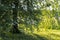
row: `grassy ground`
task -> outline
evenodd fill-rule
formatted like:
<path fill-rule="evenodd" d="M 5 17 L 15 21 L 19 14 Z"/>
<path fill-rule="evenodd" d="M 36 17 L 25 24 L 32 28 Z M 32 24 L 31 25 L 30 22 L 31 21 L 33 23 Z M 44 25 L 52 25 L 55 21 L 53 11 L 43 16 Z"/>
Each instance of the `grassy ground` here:
<path fill-rule="evenodd" d="M 49 40 L 60 40 L 60 30 L 53 30 L 45 29 L 47 30 L 41 29 L 41 32 L 37 32 L 33 33 L 36 34 L 46 38 Z"/>
<path fill-rule="evenodd" d="M 7 32 L 0 32 L 0 40 L 60 40 L 60 30 L 53 30 L 45 29 L 47 30 L 43 29 L 40 29 L 40 31 L 35 31 L 32 33 L 24 33 L 14 34 Z"/>

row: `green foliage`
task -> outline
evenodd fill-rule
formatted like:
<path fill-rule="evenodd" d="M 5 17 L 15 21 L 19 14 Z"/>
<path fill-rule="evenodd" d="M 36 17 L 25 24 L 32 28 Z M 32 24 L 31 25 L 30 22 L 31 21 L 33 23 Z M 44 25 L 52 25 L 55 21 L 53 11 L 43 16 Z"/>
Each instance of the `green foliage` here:
<path fill-rule="evenodd" d="M 18 18 L 16 18 L 18 22 L 16 22 L 18 25 L 21 25 L 19 27 L 22 27 L 23 30 L 24 28 L 22 27 L 24 25 L 24 27 L 26 27 L 26 28 L 30 28 L 30 29 L 37 28 L 37 29 L 42 27 L 42 28 L 49 28 L 49 29 L 52 28 L 52 29 L 59 29 L 60 27 L 59 27 L 60 26 L 59 24 L 60 24 L 60 21 L 59 20 L 60 20 L 59 16 L 60 17 L 60 11 L 59 11 L 60 9 L 59 9 L 60 7 L 59 7 L 59 1 L 56 1 L 56 0 L 53 1 L 48 1 L 48 0 L 45 1 L 37 1 L 37 0 L 34 0 L 33 1 L 31 0 L 31 1 L 28 0 L 28 1 L 27 0 L 18 0 L 19 2 L 17 10 L 18 9 L 18 13 L 17 13 L 17 16 Z M 6 30 L 12 27 L 13 24 L 12 23 L 13 23 L 13 8 L 12 7 L 12 3 L 17 0 L 2 0 L 0 5 L 0 27 L 3 27 L 3 29 L 6 29 Z M 9 28 L 6 27 L 9 27 Z M 28 3 L 28 2 L 30 2 Z M 52 4 L 52 3 L 54 3 Z M 26 6 L 26 5 L 28 5 Z M 25 5 L 25 6 L 24 6 Z M 7 28 L 7 29 L 6 29 Z"/>
<path fill-rule="evenodd" d="M 38 35 L 34 35 L 34 37 L 32 37 L 32 35 L 30 36 L 25 34 L 23 35 L 22 33 L 21 36 L 19 36 L 20 34 L 15 34 L 14 35 L 9 32 L 13 27 L 14 24 L 13 24 L 13 22 L 16 23 L 18 25 L 18 29 L 22 32 L 24 32 L 24 33 L 35 33 L 38 34 L 38 32 L 40 32 L 41 30 L 43 31 L 42 33 L 44 33 L 45 30 L 49 31 L 50 29 L 54 29 L 55 30 L 55 29 L 59 29 L 60 30 L 60 0 L 58 0 L 56 1 L 56 0 L 0 0 L 2 2 L 0 3 L 0 35 L 1 37 L 0 37 L 0 40 L 3 40 L 3 37 L 5 39 L 4 37 L 8 37 L 8 39 L 10 39 L 10 40 L 14 38 L 14 40 L 17 40 L 18 39 L 20 40 L 21 37 L 21 40 L 27 40 L 30 39 L 31 40 L 32 39 L 32 40 L 40 40 L 41 39 L 41 40 L 45 40 L 42 37 L 40 37 Z M 44 35 L 48 35 L 46 33 Z M 54 34 L 50 34 L 50 35 L 54 35 Z M 14 11 L 13 9 L 15 9 Z M 40 35 L 41 33 L 39 33 Z M 14 12 L 14 15 L 13 12 Z M 13 18 L 15 18 L 13 19 Z M 3 34 L 5 34 L 3 35 Z M 37 36 L 35 37 L 35 36 Z M 26 37 L 28 37 L 26 38 Z M 16 4 L 16 5 L 15 5 Z M 48 30 L 49 29 L 49 30 Z M 49 33 L 49 32 L 48 32 Z M 42 34 L 43 35 L 43 34 Z M 2 36 L 1 36 L 2 35 Z M 24 36 L 24 37 L 23 36 Z M 58 37 L 58 36 L 57 36 Z M 23 38 L 22 38 L 23 37 Z M 31 38 L 30 37 L 31 37 Z M 37 38 L 36 38 L 37 37 Z M 42 39 L 41 38 L 42 38 Z"/>

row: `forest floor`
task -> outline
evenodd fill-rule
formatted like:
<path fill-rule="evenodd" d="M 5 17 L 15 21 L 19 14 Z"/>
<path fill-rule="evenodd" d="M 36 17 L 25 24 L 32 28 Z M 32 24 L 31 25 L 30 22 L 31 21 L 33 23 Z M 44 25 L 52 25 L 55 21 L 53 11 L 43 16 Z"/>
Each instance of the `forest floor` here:
<path fill-rule="evenodd" d="M 46 29 L 41 29 L 41 31 L 37 31 L 36 33 L 36 31 L 32 33 L 27 33 L 29 34 L 25 33 L 13 34 L 8 32 L 4 33 L 0 33 L 0 40 L 60 40 L 60 30 L 52 30 L 48 29 L 44 30 Z"/>

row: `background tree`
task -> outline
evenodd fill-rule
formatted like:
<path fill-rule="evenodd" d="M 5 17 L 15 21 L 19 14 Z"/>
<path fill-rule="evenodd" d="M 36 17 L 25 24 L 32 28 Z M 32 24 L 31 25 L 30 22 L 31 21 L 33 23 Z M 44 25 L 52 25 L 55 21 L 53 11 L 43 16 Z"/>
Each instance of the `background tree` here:
<path fill-rule="evenodd" d="M 60 14 L 59 14 L 60 12 L 59 12 L 59 3 L 58 3 L 59 1 L 56 1 L 56 0 L 53 1 L 48 1 L 48 0 L 0 0 L 1 3 L 0 3 L 1 6 L 0 6 L 0 14 L 1 16 L 0 16 L 0 19 L 2 20 L 1 23 L 0 23 L 1 25 L 0 25 L 2 27 L 3 26 L 3 23 L 5 27 L 3 27 L 4 30 L 8 30 L 6 29 L 6 25 L 7 27 L 9 26 L 9 28 L 7 28 L 11 30 L 12 29 L 12 32 L 14 31 L 14 32 L 17 32 L 18 31 L 19 32 L 19 30 L 21 30 L 20 28 L 22 28 L 23 25 L 25 28 L 28 28 L 26 29 L 27 30 L 27 29 L 31 29 L 31 32 L 33 28 L 40 29 L 42 27 L 42 28 L 54 28 L 55 29 L 57 27 L 57 28 L 60 28 L 59 26 L 59 23 L 60 21 L 59 21 L 60 19 L 59 19 Z M 18 30 L 18 29 L 20 29 Z M 55 23 L 54 23 L 55 22 Z M 18 27 L 19 26 L 19 27 Z"/>
<path fill-rule="evenodd" d="M 35 22 L 34 21 L 36 21 L 36 25 L 39 20 L 39 18 L 36 17 L 39 14 L 37 14 L 38 11 L 34 10 L 34 5 L 36 4 L 34 2 L 37 2 L 32 0 L 1 0 L 1 4 L 0 5 L 1 5 L 1 10 L 3 14 L 6 15 L 4 17 L 7 15 L 7 17 L 5 19 L 3 18 L 5 20 L 8 22 L 8 20 L 11 20 L 9 21 L 11 24 L 10 25 L 13 25 L 12 30 L 11 30 L 12 32 L 16 33 L 20 31 L 18 30 L 18 23 L 22 24 L 22 23 L 25 24 L 27 26 L 27 24 L 29 25 L 30 24 L 30 26 L 35 25 Z M 9 16 L 9 17 L 12 17 L 7 20 L 6 19 Z M 11 15 L 9 16 L 9 12 Z M 18 22 L 18 18 L 20 21 Z M 4 14 L 4 11 L 5 11 L 5 14 Z M 28 21 L 31 21 L 28 23 Z M 34 11 L 36 11 L 36 13 Z M 8 12 L 7 14 L 6 12 Z M 3 11 L 3 10 L 5 10 Z M 37 7 L 36 8 L 37 8 Z M 2 9 L 3 8 L 3 9 Z M 40 10 L 39 10 L 40 11 Z M 2 16 L 2 15 L 1 15 Z M 24 20 L 24 21 L 23 21 Z M 6 22 L 5 22 L 6 23 Z M 32 28 L 31 29 L 32 29 Z"/>

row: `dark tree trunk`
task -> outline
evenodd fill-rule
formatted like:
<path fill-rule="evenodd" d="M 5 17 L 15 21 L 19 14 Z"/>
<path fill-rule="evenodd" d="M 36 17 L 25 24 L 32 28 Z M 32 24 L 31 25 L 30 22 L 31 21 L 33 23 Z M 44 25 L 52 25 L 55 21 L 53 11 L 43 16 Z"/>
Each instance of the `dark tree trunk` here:
<path fill-rule="evenodd" d="M 15 8 L 13 8 L 13 25 L 12 32 L 15 33 L 19 33 L 18 26 L 17 19 L 18 7 L 18 3 L 19 1 L 18 0 L 12 3 L 15 5 Z"/>

